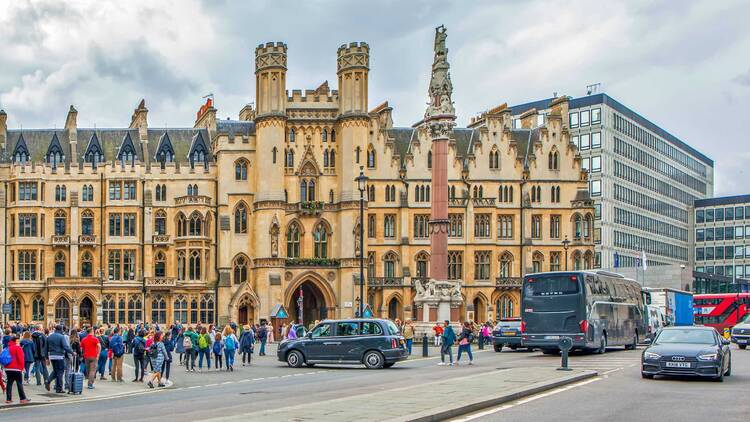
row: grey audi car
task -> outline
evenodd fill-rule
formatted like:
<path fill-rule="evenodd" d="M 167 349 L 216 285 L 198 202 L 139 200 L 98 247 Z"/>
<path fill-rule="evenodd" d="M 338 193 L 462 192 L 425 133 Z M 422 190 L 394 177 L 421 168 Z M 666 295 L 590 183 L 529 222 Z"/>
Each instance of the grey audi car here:
<path fill-rule="evenodd" d="M 393 322 L 381 319 L 354 319 L 350 320 L 323 320 L 302 338 L 282 341 L 276 354 L 279 361 L 286 362 L 288 366 L 297 368 L 304 364 L 311 366 L 318 364 L 363 364 L 369 369 L 389 368 L 397 362 L 409 358 L 404 339 L 399 330 Z"/>
<path fill-rule="evenodd" d="M 731 331 L 731 342 L 736 343 L 740 349 L 746 349 L 750 341 L 750 314 L 746 314 L 741 321 L 734 326 Z"/>
<path fill-rule="evenodd" d="M 643 378 L 652 378 L 656 375 L 687 376 L 710 377 L 722 383 L 724 376 L 731 376 L 731 353 L 729 347 L 730 342 L 722 337 L 714 328 L 699 326 L 676 326 L 661 329 L 649 346 L 643 351 L 641 372 Z"/>

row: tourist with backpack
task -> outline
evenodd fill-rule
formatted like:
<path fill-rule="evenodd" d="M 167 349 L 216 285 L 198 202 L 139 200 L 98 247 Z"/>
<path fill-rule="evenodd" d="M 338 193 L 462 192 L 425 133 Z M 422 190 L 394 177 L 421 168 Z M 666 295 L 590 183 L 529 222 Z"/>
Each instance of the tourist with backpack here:
<path fill-rule="evenodd" d="M 172 353 L 174 349 L 174 342 L 172 339 L 172 331 L 167 331 L 162 341 L 164 345 L 166 352 L 166 357 L 164 361 L 163 366 L 161 370 L 162 377 L 165 379 L 169 379 L 172 360 Z"/>
<path fill-rule="evenodd" d="M 441 344 L 441 362 L 437 365 L 446 365 L 445 360 L 445 356 L 448 355 L 449 357 L 449 366 L 454 366 L 452 347 L 456 340 L 456 336 L 455 332 L 451 326 L 449 320 L 445 320 L 442 333 L 440 342 Z"/>
<path fill-rule="evenodd" d="M 100 344 L 101 348 L 100 353 L 98 357 L 97 368 L 97 372 L 100 376 L 100 380 L 106 380 L 104 373 L 106 369 L 108 359 L 109 349 L 109 341 L 108 337 L 104 334 L 104 328 L 100 328 L 98 332 L 98 340 Z"/>
<path fill-rule="evenodd" d="M 239 345 L 242 356 L 242 364 L 244 367 L 247 361 L 248 366 L 251 362 L 254 344 L 255 342 L 255 333 L 251 325 L 245 325 L 240 337 L 239 341 Z"/>
<path fill-rule="evenodd" d="M 131 382 L 143 382 L 143 378 L 145 374 L 147 356 L 146 358 L 146 348 L 145 331 L 141 330 L 133 339 L 131 343 L 133 354 L 135 374 L 135 379 Z"/>
<path fill-rule="evenodd" d="M 162 381 L 162 374 L 161 369 L 167 356 L 167 352 L 162 340 L 162 333 L 158 331 L 153 335 L 153 340 L 148 349 L 148 357 L 152 363 L 153 375 L 147 384 L 150 388 L 154 388 L 154 380 L 160 388 L 165 386 Z"/>
<path fill-rule="evenodd" d="M 213 353 L 215 362 L 215 368 L 217 371 L 221 370 L 222 366 L 223 347 L 222 338 L 222 334 L 216 333 L 214 338 L 214 342 L 212 348 Z"/>
<path fill-rule="evenodd" d="M 28 330 L 22 333 L 22 339 L 20 342 L 20 346 L 24 352 L 24 379 L 26 384 L 29 384 L 30 372 L 31 367 L 34 363 L 34 344 L 31 338 L 31 334 Z"/>
<path fill-rule="evenodd" d="M 195 372 L 195 365 L 196 357 L 198 353 L 198 342 L 199 336 L 193 329 L 190 325 L 187 330 L 183 335 L 183 346 L 185 350 L 185 360 L 186 372 Z"/>
<path fill-rule="evenodd" d="M 36 326 L 31 336 L 34 346 L 34 371 L 37 385 L 42 385 L 42 381 L 41 377 L 43 377 L 43 381 L 45 384 L 49 375 L 47 369 L 48 352 L 47 339 L 43 331 L 41 331 L 40 326 Z"/>
<path fill-rule="evenodd" d="M 14 383 L 16 384 L 21 404 L 26 404 L 30 402 L 26 397 L 23 386 L 23 374 L 25 362 L 25 355 L 23 350 L 17 343 L 18 337 L 15 335 L 10 335 L 7 346 L 0 353 L 0 364 L 5 368 L 6 377 L 8 381 L 6 389 L 6 404 L 12 404 L 12 388 Z"/>
<path fill-rule="evenodd" d="M 174 352 L 178 354 L 179 360 L 178 365 L 183 365 L 183 359 L 185 354 L 184 339 L 183 330 L 179 330 L 177 334 L 173 338 L 174 348 Z"/>
<path fill-rule="evenodd" d="M 223 331 L 224 335 L 222 340 L 223 344 L 225 358 L 225 362 L 227 371 L 233 371 L 233 367 L 236 351 L 238 347 L 239 342 L 232 329 L 228 324 Z"/>
<path fill-rule="evenodd" d="M 110 349 L 112 353 L 112 369 L 111 380 L 114 382 L 123 382 L 123 362 L 125 351 L 124 341 L 120 333 L 120 328 L 116 327 L 113 332 L 113 334 L 109 342 Z"/>
<path fill-rule="evenodd" d="M 212 340 L 210 335 L 205 327 L 201 328 L 201 333 L 198 339 L 198 343 L 199 363 L 198 362 L 199 371 L 202 371 L 203 361 L 204 356 L 207 364 L 207 369 L 210 370 L 211 364 L 211 359 L 210 357 Z"/>

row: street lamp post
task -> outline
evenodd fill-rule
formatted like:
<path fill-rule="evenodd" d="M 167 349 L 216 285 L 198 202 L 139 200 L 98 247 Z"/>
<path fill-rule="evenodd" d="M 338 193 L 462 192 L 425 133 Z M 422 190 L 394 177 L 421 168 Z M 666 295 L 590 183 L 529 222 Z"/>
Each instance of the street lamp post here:
<path fill-rule="evenodd" d="M 298 309 L 298 320 L 300 324 L 303 324 L 303 296 L 303 292 L 302 287 L 300 287 L 299 294 L 297 301 Z"/>
<path fill-rule="evenodd" d="M 568 248 L 570 243 L 571 243 L 566 236 L 562 243 L 564 250 L 565 267 L 565 271 L 569 270 L 568 269 Z"/>
<path fill-rule="evenodd" d="M 364 194 L 368 178 L 365 175 L 363 171 L 364 166 L 360 166 L 360 175 L 355 179 L 360 193 L 359 240 L 359 266 L 360 272 L 359 276 L 360 282 L 360 290 L 358 308 L 359 317 L 363 317 L 364 301 L 364 233 Z"/>

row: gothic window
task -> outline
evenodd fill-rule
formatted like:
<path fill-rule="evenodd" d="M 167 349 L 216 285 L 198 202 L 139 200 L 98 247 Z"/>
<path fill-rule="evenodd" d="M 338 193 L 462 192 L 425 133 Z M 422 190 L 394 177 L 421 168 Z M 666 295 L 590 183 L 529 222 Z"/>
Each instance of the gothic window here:
<path fill-rule="evenodd" d="M 128 318 L 128 322 L 132 324 L 142 321 L 143 317 L 142 312 L 142 305 L 143 303 L 140 295 L 132 295 L 129 297 L 127 310 Z"/>
<path fill-rule="evenodd" d="M 166 257 L 163 251 L 158 251 L 155 257 L 154 266 L 154 277 L 166 277 Z"/>
<path fill-rule="evenodd" d="M 463 214 L 449 214 L 449 234 L 448 232 L 449 237 L 463 237 Z"/>
<path fill-rule="evenodd" d="M 534 252 L 533 256 L 532 257 L 532 271 L 536 273 L 541 272 L 543 271 L 542 267 L 544 258 L 541 252 Z"/>
<path fill-rule="evenodd" d="M 489 152 L 489 168 L 492 169 L 499 169 L 499 151 L 494 150 Z"/>
<path fill-rule="evenodd" d="M 561 257 L 561 256 L 559 251 L 552 251 L 554 252 L 550 252 L 550 271 L 560 271 L 561 269 L 560 265 Z"/>
<path fill-rule="evenodd" d="M 375 149 L 371 146 L 370 146 L 367 151 L 367 167 L 370 168 L 375 168 L 376 164 L 376 154 Z"/>
<path fill-rule="evenodd" d="M 360 157 L 361 149 L 358 145 L 355 149 L 355 160 L 358 165 L 360 162 Z"/>
<path fill-rule="evenodd" d="M 55 277 L 65 277 L 66 269 L 66 255 L 62 252 L 58 252 L 55 256 L 54 273 Z"/>
<path fill-rule="evenodd" d="M 585 270 L 589 270 L 593 268 L 593 255 L 591 251 L 587 251 L 584 253 L 583 262 L 583 269 Z"/>
<path fill-rule="evenodd" d="M 214 323 L 214 299 L 212 294 L 206 294 L 202 296 L 200 303 L 200 321 L 204 323 Z"/>
<path fill-rule="evenodd" d="M 414 216 L 414 229 L 413 236 L 418 239 L 424 239 L 429 237 L 429 214 L 419 214 Z"/>
<path fill-rule="evenodd" d="M 474 237 L 479 238 L 489 238 L 491 233 L 490 220 L 490 214 L 476 214 L 474 224 Z"/>
<path fill-rule="evenodd" d="M 498 302 L 496 312 L 497 315 L 504 319 L 509 318 L 514 318 L 514 306 L 512 298 L 504 294 Z"/>
<path fill-rule="evenodd" d="M 296 139 L 296 134 L 294 129 L 292 127 L 289 132 L 289 142 L 294 143 Z"/>
<path fill-rule="evenodd" d="M 240 203 L 235 210 L 234 215 L 234 232 L 238 234 L 247 234 L 247 227 L 248 215 L 247 208 L 244 203 Z"/>
<path fill-rule="evenodd" d="M 313 233 L 314 249 L 314 258 L 328 258 L 328 233 L 327 228 L 325 224 L 321 222 L 316 227 Z"/>
<path fill-rule="evenodd" d="M 108 276 L 109 280 L 122 280 L 122 267 L 121 263 L 122 261 L 121 250 L 110 250 L 108 256 Z"/>
<path fill-rule="evenodd" d="M 289 168 L 293 168 L 294 166 L 294 150 L 290 149 L 286 150 L 285 151 L 285 167 Z"/>
<path fill-rule="evenodd" d="M 155 222 L 154 231 L 155 235 L 163 235 L 167 234 L 167 218 L 166 214 L 164 210 L 157 210 L 155 217 Z"/>
<path fill-rule="evenodd" d="M 287 231 L 287 258 L 300 258 L 300 240 L 301 234 L 299 226 L 295 221 L 289 227 Z"/>
<path fill-rule="evenodd" d="M 11 312 L 8 318 L 11 320 L 21 320 L 21 303 L 20 299 L 16 296 L 12 296 L 8 301 L 11 306 Z"/>
<path fill-rule="evenodd" d="M 188 224 L 186 219 L 184 215 L 180 211 L 177 218 L 177 235 L 178 237 L 187 236 L 188 230 L 187 231 Z"/>
<path fill-rule="evenodd" d="M 202 278 L 201 265 L 202 259 L 201 252 L 197 250 L 193 250 L 190 252 L 189 265 L 189 280 L 199 280 Z"/>
<path fill-rule="evenodd" d="M 93 277 L 93 258 L 91 253 L 87 251 L 88 252 L 84 252 L 81 258 L 81 277 Z"/>
<path fill-rule="evenodd" d="M 453 199 L 457 198 L 456 197 L 456 193 L 455 186 L 451 186 L 450 189 L 450 197 Z"/>
<path fill-rule="evenodd" d="M 37 256 L 35 251 L 20 251 L 18 255 L 18 280 L 24 281 L 29 280 L 37 280 Z"/>
<path fill-rule="evenodd" d="M 93 186 L 91 185 L 83 185 L 82 190 L 82 201 L 85 202 L 93 201 L 94 200 L 93 195 L 94 197 Z"/>
<path fill-rule="evenodd" d="M 501 255 L 500 262 L 500 266 L 499 277 L 512 277 L 512 273 L 513 257 L 509 252 L 506 252 Z"/>
<path fill-rule="evenodd" d="M 336 133 L 335 129 L 332 129 L 331 132 L 331 137 L 330 135 L 331 142 L 335 142 L 336 140 Z"/>
<path fill-rule="evenodd" d="M 581 251 L 575 251 L 573 255 L 574 269 L 575 271 L 583 269 L 582 256 L 580 252 Z"/>
<path fill-rule="evenodd" d="M 235 180 L 239 181 L 243 181 L 247 180 L 247 174 L 248 168 L 247 161 L 243 159 L 239 160 L 235 163 Z"/>
<path fill-rule="evenodd" d="M 333 204 L 334 202 L 334 192 L 335 191 L 331 190 L 329 192 L 329 203 Z"/>
<path fill-rule="evenodd" d="M 531 238 L 536 239 L 541 239 L 542 228 L 541 215 L 532 215 L 531 220 Z"/>
<path fill-rule="evenodd" d="M 323 164 L 326 169 L 329 165 L 329 152 L 327 148 L 323 153 Z"/>
<path fill-rule="evenodd" d="M 490 279 L 490 269 L 491 251 L 475 251 L 474 256 L 475 265 L 474 270 L 474 279 L 477 280 L 485 280 L 485 281 Z"/>
<path fill-rule="evenodd" d="M 151 322 L 159 324 L 166 324 L 166 301 L 161 295 L 157 295 L 152 298 L 152 309 Z"/>
<path fill-rule="evenodd" d="M 66 201 L 66 186 L 62 185 L 56 185 L 55 192 L 55 201 L 59 202 L 63 202 Z"/>
<path fill-rule="evenodd" d="M 367 265 L 367 273 L 369 278 L 376 277 L 375 255 L 375 252 L 368 252 Z"/>
<path fill-rule="evenodd" d="M 573 238 L 576 240 L 580 240 L 582 235 L 582 231 L 583 227 L 582 218 L 580 214 L 575 214 L 574 219 L 574 229 Z"/>
<path fill-rule="evenodd" d="M 70 314 L 70 303 L 66 297 L 60 297 L 55 303 L 55 307 L 54 316 L 56 321 L 60 324 L 64 326 L 68 326 L 70 322 L 71 315 Z"/>
<path fill-rule="evenodd" d="M 386 278 L 392 278 L 396 276 L 396 272 L 395 267 L 396 269 L 397 256 L 392 252 L 388 252 L 384 257 L 384 265 L 383 267 L 384 271 L 383 276 Z"/>
<path fill-rule="evenodd" d="M 428 278 L 429 259 L 429 255 L 425 252 L 421 252 L 415 257 L 416 267 L 416 278 Z"/>
<path fill-rule="evenodd" d="M 179 295 L 174 300 L 173 305 L 174 323 L 188 323 L 188 304 L 187 300 L 183 295 Z"/>
<path fill-rule="evenodd" d="M 593 223 L 593 218 L 591 214 L 587 214 L 585 218 L 583 220 L 583 237 L 590 240 L 591 236 Z"/>
<path fill-rule="evenodd" d="M 559 215 L 553 215 L 551 216 L 550 217 L 550 238 L 553 239 L 558 239 L 560 238 L 560 234 L 561 216 Z"/>
<path fill-rule="evenodd" d="M 187 195 L 190 196 L 196 196 L 200 193 L 199 192 L 197 184 L 193 184 L 191 185 L 189 184 L 187 188 Z"/>
<path fill-rule="evenodd" d="M 368 238 L 375 238 L 376 236 L 376 227 L 377 229 L 376 220 L 376 215 L 372 214 L 368 214 L 368 221 L 367 226 Z"/>
<path fill-rule="evenodd" d="M 327 129 L 324 128 L 322 132 L 322 142 L 327 142 L 328 133 Z"/>
<path fill-rule="evenodd" d="M 186 268 L 187 264 L 186 259 L 186 255 L 185 251 L 180 251 L 178 252 L 177 261 L 178 279 L 181 280 L 185 280 L 186 278 Z"/>
<path fill-rule="evenodd" d="M 448 279 L 453 280 L 458 280 L 462 279 L 462 269 L 463 271 L 462 262 L 462 251 L 448 251 Z"/>
<path fill-rule="evenodd" d="M 65 211 L 59 210 L 55 212 L 54 219 L 54 234 L 57 236 L 66 235 L 66 223 L 67 219 Z"/>
<path fill-rule="evenodd" d="M 194 212 L 191 216 L 189 223 L 189 227 L 188 236 L 202 236 L 203 232 L 203 226 L 204 222 L 202 217 L 199 212 Z"/>
<path fill-rule="evenodd" d="M 395 238 L 395 226 L 396 224 L 395 219 L 395 215 L 389 214 L 384 216 L 384 238 Z"/>
<path fill-rule="evenodd" d="M 234 284 L 240 284 L 246 282 L 248 277 L 248 264 L 247 259 L 244 255 L 240 255 L 235 258 L 233 266 L 233 274 Z"/>
<path fill-rule="evenodd" d="M 428 169 L 432 169 L 432 151 L 428 151 L 427 160 L 427 167 Z"/>
<path fill-rule="evenodd" d="M 40 296 L 36 296 L 32 301 L 32 321 L 41 321 L 45 320 L 45 304 L 44 299 Z"/>
<path fill-rule="evenodd" d="M 498 215 L 498 225 L 497 230 L 499 239 L 513 239 L 513 215 Z"/>
<path fill-rule="evenodd" d="M 372 185 L 368 187 L 368 201 L 370 202 L 374 202 L 376 199 L 375 190 L 375 186 Z"/>
<path fill-rule="evenodd" d="M 276 164 L 277 160 L 277 149 L 278 148 L 274 147 L 272 149 L 272 163 L 275 164 Z"/>
<path fill-rule="evenodd" d="M 332 149 L 330 152 L 329 163 L 329 168 L 333 168 L 332 169 L 336 167 L 336 157 L 335 150 Z"/>

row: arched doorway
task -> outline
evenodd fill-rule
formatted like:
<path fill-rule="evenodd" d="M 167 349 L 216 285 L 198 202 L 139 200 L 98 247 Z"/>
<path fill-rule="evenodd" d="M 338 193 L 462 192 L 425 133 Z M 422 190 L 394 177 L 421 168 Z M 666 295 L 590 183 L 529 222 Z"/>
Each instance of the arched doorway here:
<path fill-rule="evenodd" d="M 80 325 L 91 325 L 93 321 L 93 303 L 89 297 L 85 297 L 80 301 L 79 308 L 79 319 Z"/>
<path fill-rule="evenodd" d="M 328 308 L 323 293 L 312 281 L 306 281 L 294 290 L 290 302 L 286 308 L 295 321 L 300 322 L 300 308 L 298 300 L 301 292 L 303 298 L 302 303 L 302 321 L 305 327 L 317 320 L 322 320 L 328 318 Z"/>
<path fill-rule="evenodd" d="M 485 322 L 487 317 L 486 306 L 485 302 L 482 297 L 478 296 L 473 300 L 474 314 L 474 322 L 481 323 Z"/>
<path fill-rule="evenodd" d="M 54 313 L 56 322 L 66 327 L 70 327 L 71 316 L 70 313 L 70 303 L 66 297 L 60 297 L 55 304 L 55 311 Z"/>
<path fill-rule="evenodd" d="M 395 296 L 390 299 L 388 303 L 388 318 L 391 320 L 402 319 L 402 306 L 400 300 Z"/>
<path fill-rule="evenodd" d="M 247 296 L 242 298 L 238 307 L 238 324 L 243 326 L 252 323 L 254 320 L 254 307 Z"/>

